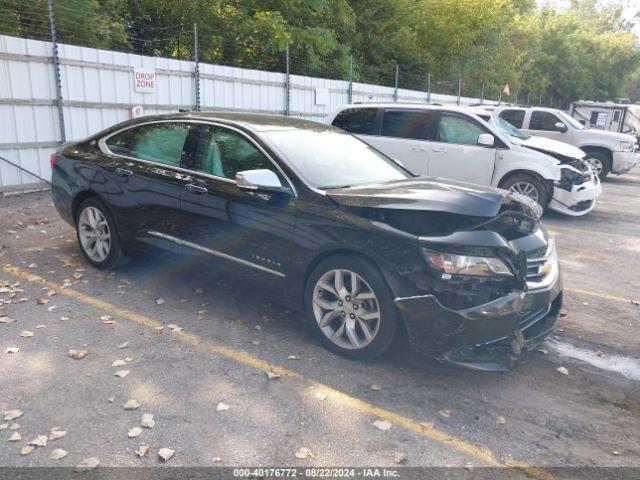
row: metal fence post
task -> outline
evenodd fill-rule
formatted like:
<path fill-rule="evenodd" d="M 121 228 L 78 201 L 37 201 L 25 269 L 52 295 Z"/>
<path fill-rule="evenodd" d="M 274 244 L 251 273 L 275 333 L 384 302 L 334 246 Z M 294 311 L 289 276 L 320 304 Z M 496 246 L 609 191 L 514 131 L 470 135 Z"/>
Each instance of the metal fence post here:
<path fill-rule="evenodd" d="M 290 115 L 290 54 L 289 45 L 287 42 L 286 49 L 286 66 L 285 89 L 285 115 L 288 116 Z"/>
<path fill-rule="evenodd" d="M 61 140 L 57 143 L 60 144 L 66 142 L 66 137 L 63 106 L 62 99 L 61 84 L 60 65 L 58 53 L 56 20 L 53 0 L 48 0 L 48 4 L 52 43 L 52 56 L 54 68 L 54 72 L 56 91 L 56 102 L 58 113 Z"/>
<path fill-rule="evenodd" d="M 200 111 L 200 83 L 199 60 L 199 48 L 198 29 L 198 25 L 194 22 L 193 26 L 194 32 L 194 54 L 195 66 L 194 70 L 195 102 L 195 111 Z"/>
<path fill-rule="evenodd" d="M 348 103 L 351 104 L 353 99 L 353 56 L 351 53 L 350 57 L 349 72 L 349 78 L 348 97 Z"/>
<path fill-rule="evenodd" d="M 485 83 L 483 80 L 481 90 L 481 95 L 480 104 L 483 104 L 484 99 L 484 95 Z"/>
<path fill-rule="evenodd" d="M 527 100 L 526 105 L 529 106 L 530 106 L 530 91 L 527 95 Z"/>
<path fill-rule="evenodd" d="M 427 79 L 427 102 L 430 103 L 431 103 L 431 75 L 429 71 Z"/>
<path fill-rule="evenodd" d="M 396 63 L 395 68 L 395 85 L 393 98 L 396 103 L 398 100 L 398 94 L 399 74 L 399 67 L 398 63 Z"/>
<path fill-rule="evenodd" d="M 462 80 L 462 76 L 459 77 L 458 94 L 457 101 L 457 105 L 460 105 L 461 99 Z"/>

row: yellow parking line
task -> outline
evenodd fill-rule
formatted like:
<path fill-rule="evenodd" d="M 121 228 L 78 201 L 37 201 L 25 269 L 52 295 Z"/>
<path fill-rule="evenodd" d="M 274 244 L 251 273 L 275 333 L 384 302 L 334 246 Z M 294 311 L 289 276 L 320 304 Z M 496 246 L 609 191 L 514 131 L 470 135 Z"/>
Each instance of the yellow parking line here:
<path fill-rule="evenodd" d="M 596 297 L 608 300 L 613 301 L 629 304 L 631 304 L 631 299 L 626 298 L 603 293 L 586 290 L 573 288 L 569 287 L 565 287 L 565 291 L 578 294 Z"/>
<path fill-rule="evenodd" d="M 491 450 L 486 447 L 473 444 L 450 435 L 442 430 L 374 405 L 308 378 L 297 372 L 280 367 L 246 353 L 210 341 L 184 331 L 173 332 L 183 342 L 210 353 L 214 353 L 264 372 L 273 372 L 284 377 L 295 377 L 303 380 L 319 391 L 325 393 L 327 397 L 364 413 L 386 420 L 399 427 L 418 434 L 425 438 L 440 443 L 481 461 L 490 466 L 513 468 L 520 470 L 530 477 L 542 480 L 557 480 L 554 476 L 547 471 L 510 459 L 499 461 Z M 158 330 L 163 324 L 150 318 L 127 309 L 123 309 L 104 301 L 69 288 L 61 288 L 61 286 L 24 271 L 17 267 L 8 265 L 1 268 L 4 272 L 48 288 L 115 316 L 123 317 L 151 329 Z"/>

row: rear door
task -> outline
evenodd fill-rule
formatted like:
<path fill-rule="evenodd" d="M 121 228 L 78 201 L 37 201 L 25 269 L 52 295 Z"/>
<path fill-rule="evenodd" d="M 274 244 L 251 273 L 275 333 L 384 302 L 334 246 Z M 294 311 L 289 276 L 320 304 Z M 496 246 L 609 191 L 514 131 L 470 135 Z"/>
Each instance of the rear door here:
<path fill-rule="evenodd" d="M 162 234 L 171 234 L 179 230 L 181 221 L 180 206 L 182 192 L 189 180 L 189 174 L 179 166 L 188 161 L 185 157 L 191 153 L 187 147 L 196 124 L 178 121 L 163 121 L 144 124 L 121 131 L 105 139 L 104 144 L 109 154 L 118 159 L 118 166 L 115 170 L 119 192 L 111 196 L 113 202 L 119 210 L 119 217 L 124 224 L 122 231 L 133 232 L 134 239 L 174 251 L 183 251 L 181 246 L 162 238 Z"/>
<path fill-rule="evenodd" d="M 541 110 L 533 110 L 530 115 L 527 129 L 522 130 L 529 134 L 541 136 L 568 143 L 571 143 L 571 131 L 569 128 L 566 132 L 562 132 L 556 125 L 558 123 L 566 124 L 566 122 L 552 112 Z"/>
<path fill-rule="evenodd" d="M 484 133 L 493 134 L 481 124 L 468 116 L 455 112 L 441 112 L 437 121 L 437 126 L 434 139 L 430 144 L 430 150 L 429 175 L 484 185 L 490 185 L 494 169 L 496 153 L 496 146 L 482 146 L 477 144 L 478 136 Z"/>

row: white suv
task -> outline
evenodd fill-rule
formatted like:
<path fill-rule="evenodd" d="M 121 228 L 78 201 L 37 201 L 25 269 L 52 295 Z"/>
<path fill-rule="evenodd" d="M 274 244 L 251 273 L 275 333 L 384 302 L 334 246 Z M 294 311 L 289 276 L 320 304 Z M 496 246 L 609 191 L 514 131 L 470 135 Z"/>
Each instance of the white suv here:
<path fill-rule="evenodd" d="M 636 148 L 636 138 L 632 135 L 596 129 L 589 129 L 567 114 L 559 110 L 549 108 L 535 107 L 500 106 L 492 108 L 497 115 L 522 131 L 533 135 L 542 136 L 567 143 L 582 149 L 586 154 L 585 159 L 590 162 L 597 174 L 602 180 L 610 172 L 617 174 L 625 173 L 632 169 L 637 163 Z"/>
<path fill-rule="evenodd" d="M 530 197 L 543 206 L 571 216 L 584 215 L 593 209 L 601 192 L 600 182 L 590 167 L 581 163 L 562 162 L 556 158 L 524 145 L 485 122 L 468 108 L 417 104 L 394 104 L 355 104 L 343 106 L 330 116 L 329 122 L 355 135 L 400 163 L 415 174 L 448 178 L 466 182 L 503 188 Z"/>

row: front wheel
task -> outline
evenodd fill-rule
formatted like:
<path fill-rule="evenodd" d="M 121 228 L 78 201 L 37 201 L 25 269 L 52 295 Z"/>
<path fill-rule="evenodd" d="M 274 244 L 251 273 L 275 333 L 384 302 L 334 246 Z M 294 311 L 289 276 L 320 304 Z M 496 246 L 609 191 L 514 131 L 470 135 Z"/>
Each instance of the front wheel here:
<path fill-rule="evenodd" d="M 93 266 L 100 269 L 108 269 L 117 267 L 123 259 L 123 254 L 112 217 L 104 204 L 96 198 L 89 198 L 79 206 L 76 221 L 76 228 L 77 238 L 83 254 L 89 263 Z"/>
<path fill-rule="evenodd" d="M 309 321 L 316 336 L 328 349 L 347 357 L 357 359 L 372 359 L 382 354 L 390 347 L 395 335 L 397 327 L 396 313 L 391 294 L 379 271 L 369 262 L 359 257 L 340 255 L 323 260 L 309 276 L 305 292 L 305 305 Z"/>
<path fill-rule="evenodd" d="M 611 169 L 611 163 L 607 155 L 601 152 L 587 152 L 587 153 L 584 159 L 587 163 L 589 163 L 596 174 L 601 180 L 605 178 L 609 173 Z"/>
<path fill-rule="evenodd" d="M 543 208 L 546 208 L 550 200 L 549 195 L 541 181 L 532 175 L 524 173 L 520 173 L 510 177 L 501 184 L 500 187 L 506 190 L 526 196 L 535 201 Z"/>

